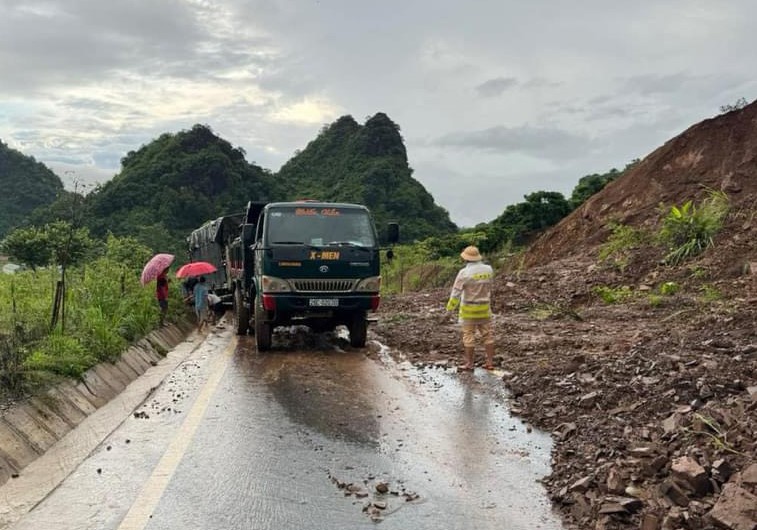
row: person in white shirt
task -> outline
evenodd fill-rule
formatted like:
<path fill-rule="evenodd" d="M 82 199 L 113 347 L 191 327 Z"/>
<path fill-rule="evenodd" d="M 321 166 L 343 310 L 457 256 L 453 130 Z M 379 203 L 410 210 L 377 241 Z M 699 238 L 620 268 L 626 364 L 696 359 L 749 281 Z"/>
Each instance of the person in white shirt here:
<path fill-rule="evenodd" d="M 211 323 L 214 324 L 222 317 L 225 311 L 221 298 L 216 294 L 212 291 L 209 291 L 207 296 L 208 300 L 208 307 L 210 311 Z"/>

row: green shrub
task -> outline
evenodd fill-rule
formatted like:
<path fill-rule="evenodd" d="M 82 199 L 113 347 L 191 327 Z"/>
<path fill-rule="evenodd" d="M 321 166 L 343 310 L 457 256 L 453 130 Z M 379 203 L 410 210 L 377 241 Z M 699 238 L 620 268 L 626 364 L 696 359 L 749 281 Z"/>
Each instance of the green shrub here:
<path fill-rule="evenodd" d="M 647 296 L 647 301 L 651 308 L 652 307 L 658 307 L 662 305 L 664 300 L 662 296 L 657 294 L 651 293 L 650 292 Z"/>
<path fill-rule="evenodd" d="M 680 286 L 676 282 L 668 281 L 661 284 L 659 288 L 660 294 L 666 296 L 670 296 L 676 293 L 680 290 Z"/>
<path fill-rule="evenodd" d="M 700 266 L 696 266 L 689 269 L 691 277 L 697 279 L 704 279 L 709 277 L 710 273 L 708 269 Z"/>
<path fill-rule="evenodd" d="M 83 321 L 87 323 L 87 328 L 85 332 L 81 333 L 82 337 L 82 343 L 89 352 L 93 352 L 94 356 L 99 360 L 115 360 L 128 344 L 124 337 L 120 335 L 120 317 L 116 314 L 106 314 L 101 306 L 94 306 L 86 307 L 83 317 Z"/>
<path fill-rule="evenodd" d="M 701 296 L 700 297 L 700 301 L 704 303 L 711 303 L 722 299 L 722 294 L 717 288 L 709 284 L 705 284 L 700 287 Z"/>
<path fill-rule="evenodd" d="M 714 244 L 713 237 L 720 229 L 729 210 L 728 196 L 724 193 L 717 191 L 710 191 L 698 208 L 691 200 L 680 206 L 672 206 L 663 220 L 659 236 L 660 241 L 667 247 L 668 252 L 664 258 L 665 264 L 676 265 L 700 253 Z"/>
<path fill-rule="evenodd" d="M 119 333 L 125 339 L 130 342 L 134 342 L 142 338 L 155 328 L 158 321 L 157 312 L 152 306 L 155 305 L 151 303 L 149 308 L 142 304 L 133 306 L 133 310 L 126 313 L 124 317 L 120 319 Z"/>
<path fill-rule="evenodd" d="M 24 368 L 29 371 L 45 371 L 64 376 L 77 377 L 98 362 L 97 358 L 86 349 L 76 337 L 66 335 L 57 332 L 50 335 L 41 342 L 24 361 Z"/>
<path fill-rule="evenodd" d="M 614 222 L 610 224 L 611 233 L 604 244 L 600 245 L 598 259 L 603 262 L 608 262 L 622 273 L 628 264 L 632 251 L 649 242 L 650 236 L 645 230 Z"/>
<path fill-rule="evenodd" d="M 16 332 L 7 334 L 0 334 L 0 396 L 5 389 L 12 394 L 20 391 L 23 383 L 24 371 L 23 363 L 26 356 L 26 352 Z"/>
<path fill-rule="evenodd" d="M 601 286 L 592 287 L 592 292 L 602 300 L 605 304 L 613 304 L 621 302 L 633 296 L 633 292 L 630 287 L 626 286 L 617 287 Z"/>

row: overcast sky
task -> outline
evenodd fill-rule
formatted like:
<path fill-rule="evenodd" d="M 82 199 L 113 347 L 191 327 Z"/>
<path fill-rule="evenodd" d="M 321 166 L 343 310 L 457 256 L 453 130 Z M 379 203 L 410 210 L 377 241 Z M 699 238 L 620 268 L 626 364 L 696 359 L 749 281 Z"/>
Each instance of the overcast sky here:
<path fill-rule="evenodd" d="M 568 196 L 581 176 L 626 166 L 698 121 L 719 114 L 719 106 L 757 98 L 757 4 L 752 0 L 641 0 L 636 2 L 533 0 L 380 0 L 0 0 L 0 140 L 54 169 L 66 183 L 108 180 L 119 171 L 121 157 L 167 132 L 176 133 L 197 123 L 208 124 L 218 135 L 246 151 L 248 160 L 274 171 L 316 136 L 321 126 L 349 113 L 361 123 L 379 110 L 400 125 L 415 176 L 461 227 L 492 220 L 508 205 L 522 201 L 525 194 L 540 190 L 559 191 Z"/>

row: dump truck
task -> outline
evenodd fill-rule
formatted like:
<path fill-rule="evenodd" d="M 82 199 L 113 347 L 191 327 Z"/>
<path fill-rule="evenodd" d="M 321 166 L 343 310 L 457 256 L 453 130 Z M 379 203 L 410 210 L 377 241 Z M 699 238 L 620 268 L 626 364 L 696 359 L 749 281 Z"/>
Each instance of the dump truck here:
<path fill-rule="evenodd" d="M 341 325 L 347 326 L 351 346 L 365 346 L 369 319 L 379 306 L 381 281 L 379 241 L 372 217 L 367 207 L 356 204 L 309 201 L 266 203 L 250 201 L 240 224 L 239 234 L 227 247 L 227 266 L 232 294 L 236 330 L 238 334 L 254 333 L 258 351 L 270 350 L 273 330 L 278 326 L 306 325 L 316 332 L 330 331 Z M 391 244 L 399 239 L 399 225 L 390 222 L 386 239 Z M 391 259 L 390 248 L 386 255 Z"/>
<path fill-rule="evenodd" d="M 191 232 L 187 238 L 189 262 L 205 261 L 216 266 L 216 272 L 205 274 L 207 284 L 222 300 L 225 304 L 231 306 L 233 293 L 231 278 L 228 268 L 228 261 L 227 254 L 230 243 L 238 236 L 244 214 L 239 214 L 223 216 L 209 221 Z"/>

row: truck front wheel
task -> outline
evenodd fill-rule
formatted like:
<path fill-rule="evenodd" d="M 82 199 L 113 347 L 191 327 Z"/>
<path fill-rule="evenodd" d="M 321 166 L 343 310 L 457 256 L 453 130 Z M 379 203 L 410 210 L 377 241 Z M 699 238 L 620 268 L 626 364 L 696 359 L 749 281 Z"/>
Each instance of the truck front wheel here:
<path fill-rule="evenodd" d="M 244 304 L 244 298 L 240 288 L 236 287 L 234 291 L 234 296 L 233 300 L 234 306 L 234 311 L 236 323 L 236 333 L 239 335 L 246 335 L 249 328 L 249 312 L 247 308 Z"/>
<path fill-rule="evenodd" d="M 367 336 L 367 321 L 364 314 L 360 314 L 353 317 L 348 326 L 351 347 L 365 347 Z"/>
<path fill-rule="evenodd" d="M 265 313 L 256 298 L 254 319 L 256 343 L 258 351 L 266 351 L 271 348 L 272 338 L 272 325 L 268 322 L 265 321 Z"/>

